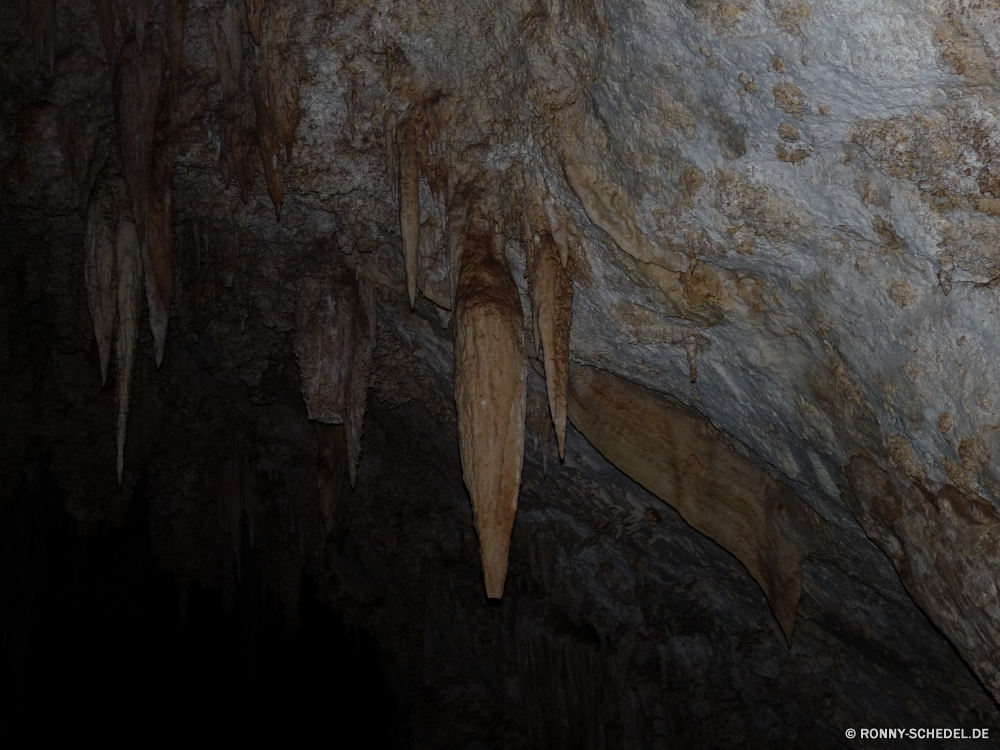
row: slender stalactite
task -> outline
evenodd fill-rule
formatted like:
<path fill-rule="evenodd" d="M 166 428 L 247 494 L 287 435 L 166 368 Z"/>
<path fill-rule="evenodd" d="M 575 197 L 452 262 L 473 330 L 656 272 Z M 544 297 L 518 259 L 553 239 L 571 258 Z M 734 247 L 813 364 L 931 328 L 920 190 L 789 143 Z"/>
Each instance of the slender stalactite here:
<path fill-rule="evenodd" d="M 50 74 L 54 71 L 56 44 L 56 0 L 21 0 L 21 9 L 23 20 L 28 28 L 37 59 L 41 63 L 47 66 Z"/>
<path fill-rule="evenodd" d="M 528 264 L 530 293 L 532 301 L 536 349 L 540 347 L 545 373 L 549 407 L 556 433 L 560 457 L 564 459 L 567 413 L 567 386 L 570 331 L 572 315 L 573 285 L 572 277 L 560 258 L 560 249 L 550 230 L 547 218 L 537 203 L 530 201 L 528 208 Z"/>
<path fill-rule="evenodd" d="M 411 309 L 415 306 L 418 275 L 420 220 L 418 146 L 415 126 L 412 119 L 403 126 L 400 147 L 399 186 L 400 200 L 400 226 L 404 249 L 404 260 L 407 284 L 407 291 Z"/>
<path fill-rule="evenodd" d="M 102 385 L 106 383 L 117 313 L 115 226 L 116 200 L 114 179 L 106 172 L 101 175 L 91 195 L 87 211 L 86 244 L 84 275 L 92 321 L 100 359 Z"/>
<path fill-rule="evenodd" d="M 265 0 L 243 0 L 243 6 L 244 20 L 246 29 L 251 35 L 255 44 L 259 46 L 261 44 L 262 32 L 262 20 L 265 9 Z"/>
<path fill-rule="evenodd" d="M 145 41 L 145 34 L 149 0 L 131 0 L 132 10 L 132 14 L 135 36 L 140 54 L 142 53 Z"/>
<path fill-rule="evenodd" d="M 107 62 L 113 67 L 116 48 L 115 13 L 114 0 L 95 0 L 99 23 L 102 42 L 105 49 Z"/>
<path fill-rule="evenodd" d="M 374 288 L 368 280 L 360 279 L 357 281 L 358 291 L 358 301 L 353 320 L 354 332 L 354 340 L 348 386 L 345 423 L 346 427 L 346 443 L 350 481 L 353 488 L 356 484 L 357 471 L 361 453 L 361 441 L 367 404 L 368 381 L 371 373 L 376 336 L 376 320 Z"/>
<path fill-rule="evenodd" d="M 526 394 L 526 359 L 522 335 L 523 317 L 517 288 L 511 277 L 501 243 L 482 195 L 474 191 L 467 199 L 468 210 L 464 234 L 457 246 L 457 284 L 455 308 L 455 390 L 464 481 L 471 495 L 488 598 L 502 597 L 507 569 L 510 539 L 516 515 L 523 459 Z"/>
<path fill-rule="evenodd" d="M 267 186 L 275 208 L 276 218 L 280 219 L 281 208 L 284 200 L 284 164 L 291 158 L 295 130 L 299 120 L 298 101 L 298 81 L 297 68 L 289 40 L 291 20 L 287 12 L 272 8 L 268 16 L 268 25 L 264 31 L 258 64 L 254 70 L 253 93 L 258 138 Z"/>
<path fill-rule="evenodd" d="M 165 157 L 158 157 L 155 150 L 156 122 L 159 109 L 162 75 L 162 45 L 159 33 L 151 30 L 145 46 L 142 50 L 131 35 L 125 42 L 115 79 L 115 104 L 124 169 L 139 234 L 150 323 L 157 366 L 162 363 L 169 319 L 172 281 L 172 215 L 171 166 Z"/>
<path fill-rule="evenodd" d="M 154 161 L 153 178 L 150 190 L 146 229 L 146 239 L 143 249 L 143 260 L 145 284 L 150 325 L 153 336 L 155 361 L 158 368 L 162 364 L 165 348 L 172 294 L 173 274 L 173 234 L 171 168 L 163 159 L 157 157 Z"/>
<path fill-rule="evenodd" d="M 187 8 L 187 0 L 167 0 L 166 13 L 166 45 L 168 81 L 171 105 L 175 106 L 179 98 L 184 36 L 184 27 Z"/>
<path fill-rule="evenodd" d="M 122 482 L 124 465 L 124 451 L 137 346 L 142 286 L 142 268 L 140 244 L 124 180 L 119 179 L 116 185 L 117 211 L 117 236 L 116 240 L 118 329 L 116 348 L 117 376 L 117 410 L 116 425 L 117 447 L 117 473 L 119 486 Z"/>
<path fill-rule="evenodd" d="M 397 119 L 395 111 L 389 110 L 385 116 L 383 131 L 383 141 L 387 178 L 390 190 L 394 198 L 398 199 L 399 188 L 398 179 L 397 129 Z"/>
<path fill-rule="evenodd" d="M 218 16 L 212 24 L 212 35 L 222 92 L 220 119 L 220 143 L 219 166 L 227 185 L 231 178 L 235 178 L 244 202 L 248 201 L 255 177 L 254 148 L 255 135 L 252 126 L 248 126 L 246 121 L 251 119 L 252 111 L 247 98 L 244 79 L 243 38 L 244 34 L 239 7 L 230 0 L 223 5 Z"/>
<path fill-rule="evenodd" d="M 326 425 L 344 425 L 347 462 L 352 487 L 356 481 L 366 407 L 368 382 L 371 372 L 376 330 L 374 290 L 369 282 L 355 277 L 354 271 L 342 267 L 331 279 L 305 279 L 299 285 L 295 352 L 302 374 L 302 391 L 309 419 Z"/>

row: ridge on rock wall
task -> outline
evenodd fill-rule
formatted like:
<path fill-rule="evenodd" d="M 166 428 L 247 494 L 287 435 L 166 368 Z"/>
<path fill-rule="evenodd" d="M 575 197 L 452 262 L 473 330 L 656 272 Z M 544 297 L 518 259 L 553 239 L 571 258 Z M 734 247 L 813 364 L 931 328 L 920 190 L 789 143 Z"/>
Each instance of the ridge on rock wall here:
<path fill-rule="evenodd" d="M 761 586 L 790 647 L 801 590 L 803 551 L 796 537 L 789 506 L 799 502 L 793 492 L 725 445 L 705 419 L 662 396 L 599 370 L 573 364 L 570 369 L 570 420 L 606 458 L 665 502 L 676 508 L 687 522 L 734 554 Z"/>

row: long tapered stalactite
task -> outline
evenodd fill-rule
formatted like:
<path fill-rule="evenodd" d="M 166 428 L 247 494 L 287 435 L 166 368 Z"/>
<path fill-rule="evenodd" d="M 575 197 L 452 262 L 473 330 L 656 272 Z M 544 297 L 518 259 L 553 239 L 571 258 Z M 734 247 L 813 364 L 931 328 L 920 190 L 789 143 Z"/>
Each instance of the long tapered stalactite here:
<path fill-rule="evenodd" d="M 523 319 L 519 296 L 483 196 L 475 191 L 467 197 L 456 197 L 467 202 L 464 234 L 458 242 L 456 255 L 455 346 L 455 387 L 463 476 L 472 500 L 487 596 L 494 599 L 503 596 L 511 537 L 517 509 L 523 459 L 526 394 L 526 359 L 522 335 Z"/>
<path fill-rule="evenodd" d="M 549 407 L 556 433 L 560 458 L 564 458 L 567 415 L 567 387 L 570 329 L 572 316 L 573 282 L 569 271 L 560 257 L 560 248 L 550 230 L 548 221 L 540 205 L 529 199 L 526 218 L 527 222 L 528 270 L 530 294 L 532 302 L 536 349 L 540 346 L 546 381 Z"/>

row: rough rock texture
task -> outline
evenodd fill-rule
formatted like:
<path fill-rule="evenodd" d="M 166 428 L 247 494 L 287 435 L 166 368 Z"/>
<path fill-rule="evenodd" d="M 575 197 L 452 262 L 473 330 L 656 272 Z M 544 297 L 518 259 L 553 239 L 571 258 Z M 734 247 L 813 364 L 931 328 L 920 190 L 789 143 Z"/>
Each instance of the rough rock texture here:
<path fill-rule="evenodd" d="M 26 2 L 0 4 L 0 504 L 28 494 L 49 476 L 84 534 L 120 521 L 139 481 L 148 488 L 150 533 L 162 568 L 232 596 L 243 549 L 235 534 L 251 534 L 265 592 L 294 628 L 302 569 L 310 569 L 326 602 L 375 634 L 408 719 L 406 744 L 431 747 L 686 747 L 843 746 L 845 726 L 996 726 L 1000 720 L 997 597 L 1000 428 L 996 279 L 1000 277 L 1000 32 L 993 4 L 952 0 L 918 2 L 742 0 L 420 2 L 225 2 Z M 795 493 L 804 507 L 794 529 L 802 551 L 801 595 L 789 648 L 747 567 L 646 491 L 567 426 L 563 449 L 557 390 L 525 370 L 525 340 L 549 352 L 529 241 L 546 222 L 572 293 L 568 359 L 680 402 L 749 466 Z M 486 604 L 467 467 L 470 391 L 462 373 L 495 378 L 523 405 L 524 464 L 514 438 L 502 456 L 507 484 L 488 570 L 508 572 L 501 605 Z M 117 396 L 100 386 L 105 324 L 87 301 L 87 210 L 103 169 L 126 179 L 145 274 L 118 272 Z M 489 200 L 476 242 L 503 271 L 485 285 L 503 297 L 503 319 L 462 308 L 463 189 L 475 184 Z M 317 348 L 335 320 L 317 305 L 335 289 L 357 298 L 355 322 L 375 348 Z M 401 178 L 408 169 L 397 132 L 413 127 L 420 177 L 406 194 L 417 224 L 415 289 L 401 233 Z M 353 420 L 343 439 L 357 486 L 338 488 L 338 454 L 310 423 L 312 397 L 333 405 L 329 422 Z M 318 391 L 311 364 L 326 358 L 337 373 Z M 468 363 L 476 345 L 494 353 L 493 369 Z M 524 205 L 537 199 L 544 215 L 522 231 Z M 493 350 L 478 336 L 492 324 L 504 345 Z M 116 409 L 121 487 L 114 481 Z"/>

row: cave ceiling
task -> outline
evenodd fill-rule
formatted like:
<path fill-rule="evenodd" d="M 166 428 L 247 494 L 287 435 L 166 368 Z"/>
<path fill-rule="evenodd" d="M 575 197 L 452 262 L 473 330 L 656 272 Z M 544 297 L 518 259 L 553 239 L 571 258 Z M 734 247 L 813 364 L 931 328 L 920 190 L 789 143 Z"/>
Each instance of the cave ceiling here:
<path fill-rule="evenodd" d="M 677 738 L 700 720 L 717 723 L 716 747 L 793 732 L 832 747 L 851 723 L 995 725 L 1000 688 L 1000 376 L 997 372 L 1000 236 L 1000 9 L 968 0 L 639 0 L 373 1 L 255 0 L 9 0 L 0 6 L 3 319 L 0 323 L 5 502 L 37 479 L 42 453 L 82 534 L 119 522 L 137 487 L 149 495 L 152 542 L 161 564 L 182 580 L 231 587 L 252 548 L 268 559 L 266 585 L 293 609 L 301 569 L 311 567 L 343 610 L 384 636 L 388 663 L 430 746 L 467 746 L 460 737 L 523 710 L 526 742 L 544 747 L 548 692 L 598 685 L 557 710 L 590 712 L 596 724 L 571 728 L 612 747 L 614 737 Z M 445 729 L 413 682 L 462 684 L 469 718 Z M 396 632 L 414 616 L 424 622 L 419 649 Z M 485 657 L 483 641 L 508 643 Z"/>

